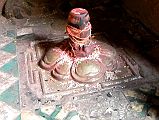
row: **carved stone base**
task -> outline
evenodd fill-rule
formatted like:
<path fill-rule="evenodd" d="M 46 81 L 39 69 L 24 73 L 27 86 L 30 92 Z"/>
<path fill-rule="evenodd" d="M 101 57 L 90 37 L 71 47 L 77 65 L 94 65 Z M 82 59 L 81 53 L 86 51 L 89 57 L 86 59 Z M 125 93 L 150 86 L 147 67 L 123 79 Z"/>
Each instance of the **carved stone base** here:
<path fill-rule="evenodd" d="M 115 71 L 118 67 L 117 56 L 115 49 L 109 45 L 105 43 L 97 41 L 98 40 L 92 40 L 88 46 L 76 47 L 75 50 L 71 47 L 69 43 L 69 39 L 67 39 L 57 44 L 49 43 L 52 45 L 48 47 L 48 43 L 39 44 L 35 47 L 39 47 L 39 52 L 41 55 L 40 66 L 46 70 L 51 71 L 52 77 L 56 80 L 60 81 L 65 80 L 65 81 L 69 80 L 73 80 L 78 82 L 81 83 L 91 83 L 98 82 L 104 79 L 104 74 L 106 71 L 109 72 Z"/>
<path fill-rule="evenodd" d="M 76 62 L 73 66 L 71 70 L 72 71 L 72 75 L 73 77 L 68 78 L 67 67 L 69 66 L 68 61 L 69 60 L 63 61 L 67 64 L 63 64 L 62 67 L 67 69 L 63 72 L 58 66 L 61 64 L 57 64 L 56 69 L 56 71 L 47 71 L 39 67 L 38 63 L 44 54 L 46 46 L 48 46 L 47 49 L 51 44 L 52 46 L 52 42 L 47 40 L 41 41 L 34 41 L 24 40 L 22 41 L 18 41 L 17 46 L 17 50 L 18 58 L 20 73 L 20 87 L 21 107 L 23 108 L 32 107 L 30 108 L 37 107 L 47 101 L 53 102 L 57 101 L 61 101 L 64 96 L 68 95 L 73 95 L 84 94 L 103 91 L 120 85 L 123 83 L 131 81 L 140 79 L 142 78 L 139 72 L 139 68 L 138 66 L 133 59 L 126 55 L 124 51 L 117 49 L 117 56 L 115 60 L 117 65 L 112 71 L 106 71 L 101 79 L 99 75 L 99 80 L 90 84 L 86 83 L 90 81 L 81 82 L 82 79 L 71 79 L 79 76 L 75 75 L 77 74 L 73 74 L 76 70 L 77 72 Z M 90 66 L 95 63 L 97 68 L 101 67 L 96 60 L 91 59 L 89 60 Z M 66 75 L 67 79 L 63 79 L 59 80 L 56 78 L 60 78 L 59 72 L 62 75 Z M 82 75 L 83 74 L 80 67 L 85 67 L 83 66 L 79 66 L 78 75 Z M 81 63 L 85 65 L 85 61 L 81 59 Z M 97 69 L 92 68 L 96 71 Z M 56 77 L 52 77 L 52 75 L 54 76 Z M 105 44 L 104 41 L 103 44 Z"/>

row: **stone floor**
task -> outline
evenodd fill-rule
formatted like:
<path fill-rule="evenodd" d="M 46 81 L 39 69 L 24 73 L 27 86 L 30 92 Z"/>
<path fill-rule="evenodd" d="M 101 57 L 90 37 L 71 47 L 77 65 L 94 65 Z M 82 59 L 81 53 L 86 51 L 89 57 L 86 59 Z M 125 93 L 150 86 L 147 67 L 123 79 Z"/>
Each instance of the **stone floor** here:
<path fill-rule="evenodd" d="M 14 29 L 12 29 L 12 26 L 8 27 L 7 25 L 9 25 L 7 21 L 2 17 L 0 19 L 2 24 L 0 26 L 1 27 L 0 34 L 0 49 L 1 53 L 0 58 L 1 58 L 0 65 L 0 81 L 1 85 L 0 92 L 0 105 L 2 109 L 0 111 L 0 119 L 3 120 L 12 120 L 16 119 L 19 120 L 20 118 L 19 98 L 19 86 L 18 71 L 18 67 L 16 55 L 15 35 Z"/>

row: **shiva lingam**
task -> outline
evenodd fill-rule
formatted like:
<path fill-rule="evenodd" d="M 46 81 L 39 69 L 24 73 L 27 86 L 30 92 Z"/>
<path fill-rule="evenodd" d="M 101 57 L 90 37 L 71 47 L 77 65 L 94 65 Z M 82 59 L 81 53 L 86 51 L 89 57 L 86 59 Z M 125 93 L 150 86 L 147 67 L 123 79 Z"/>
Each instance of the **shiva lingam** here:
<path fill-rule="evenodd" d="M 17 53 L 18 63 L 20 70 L 20 79 L 19 83 L 20 95 L 20 102 L 21 108 L 26 109 L 36 109 L 42 105 L 50 105 L 52 106 L 60 102 L 66 103 L 70 100 L 74 102 L 84 103 L 78 101 L 88 98 L 87 100 L 90 101 L 90 97 L 97 98 L 92 96 L 92 93 L 97 92 L 102 95 L 104 90 L 115 88 L 124 88 L 128 86 L 136 85 L 136 80 L 142 80 L 143 78 L 140 74 L 140 68 L 138 64 L 123 50 L 125 49 L 114 48 L 107 44 L 104 36 L 100 35 L 95 36 L 100 40 L 96 40 L 95 37 L 91 36 L 91 27 L 90 18 L 87 10 L 80 8 L 76 8 L 71 10 L 68 17 L 68 22 L 66 27 L 67 39 L 62 35 L 58 36 L 53 36 L 51 41 L 47 39 L 41 40 L 30 40 L 30 37 L 18 38 L 21 40 L 17 40 Z M 80 96 L 84 95 L 85 97 Z"/>
<path fill-rule="evenodd" d="M 106 71 L 111 71 L 115 70 L 117 66 L 116 57 L 116 52 L 114 48 L 107 44 L 98 40 L 94 40 L 91 36 L 91 29 L 92 27 L 90 22 L 90 18 L 89 14 L 87 10 L 82 8 L 75 8 L 70 11 L 68 18 L 68 22 L 66 28 L 66 33 L 68 34 L 69 38 L 69 39 L 64 40 L 53 47 L 49 48 L 49 50 L 45 53 L 44 57 L 40 60 L 40 67 L 46 70 L 51 71 L 51 74 L 54 79 L 59 81 L 66 80 L 73 80 L 82 83 L 89 83 L 100 82 L 104 77 Z"/>

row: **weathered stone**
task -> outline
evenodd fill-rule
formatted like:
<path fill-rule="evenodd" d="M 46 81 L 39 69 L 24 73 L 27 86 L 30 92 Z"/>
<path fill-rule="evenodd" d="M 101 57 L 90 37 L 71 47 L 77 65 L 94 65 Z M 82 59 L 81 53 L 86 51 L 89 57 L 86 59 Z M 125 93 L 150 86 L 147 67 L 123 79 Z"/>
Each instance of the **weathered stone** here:
<path fill-rule="evenodd" d="M 33 34 L 33 29 L 30 27 L 24 27 L 26 28 L 17 29 L 17 37 L 25 35 Z"/>
<path fill-rule="evenodd" d="M 2 13 L 2 10 L 4 5 L 6 1 L 7 0 L 1 0 L 0 3 L 0 13 Z"/>

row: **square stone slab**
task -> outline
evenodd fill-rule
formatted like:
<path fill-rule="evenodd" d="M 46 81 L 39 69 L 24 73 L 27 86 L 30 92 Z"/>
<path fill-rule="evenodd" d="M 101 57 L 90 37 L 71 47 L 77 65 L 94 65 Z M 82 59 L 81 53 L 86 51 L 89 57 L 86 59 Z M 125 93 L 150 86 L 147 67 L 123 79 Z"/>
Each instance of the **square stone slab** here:
<path fill-rule="evenodd" d="M 138 80 L 142 80 L 142 76 L 141 76 L 139 71 L 140 71 L 139 67 L 136 62 L 121 49 L 116 49 L 118 55 L 118 59 L 119 65 L 118 69 L 113 72 L 106 72 L 105 79 L 98 83 L 90 84 L 79 83 L 72 80 L 67 81 L 58 81 L 53 78 L 50 73 L 51 72 L 40 68 L 38 65 L 39 61 L 42 57 L 44 54 L 45 48 L 49 47 L 47 46 L 54 43 L 53 42 L 48 40 L 33 41 L 29 40 L 25 39 L 27 40 L 18 40 L 17 43 L 17 54 L 19 66 L 20 74 L 20 91 L 21 107 L 24 108 L 38 108 L 40 105 L 45 104 L 54 104 L 56 100 L 56 102 L 61 102 L 61 101 L 64 96 L 75 95 L 81 95 L 95 92 L 99 92 L 104 91 L 108 89 L 119 87 L 124 87 L 125 83 L 128 83 L 132 81 Z M 60 36 L 61 37 L 55 37 L 54 42 L 63 40 L 65 38 Z"/>

